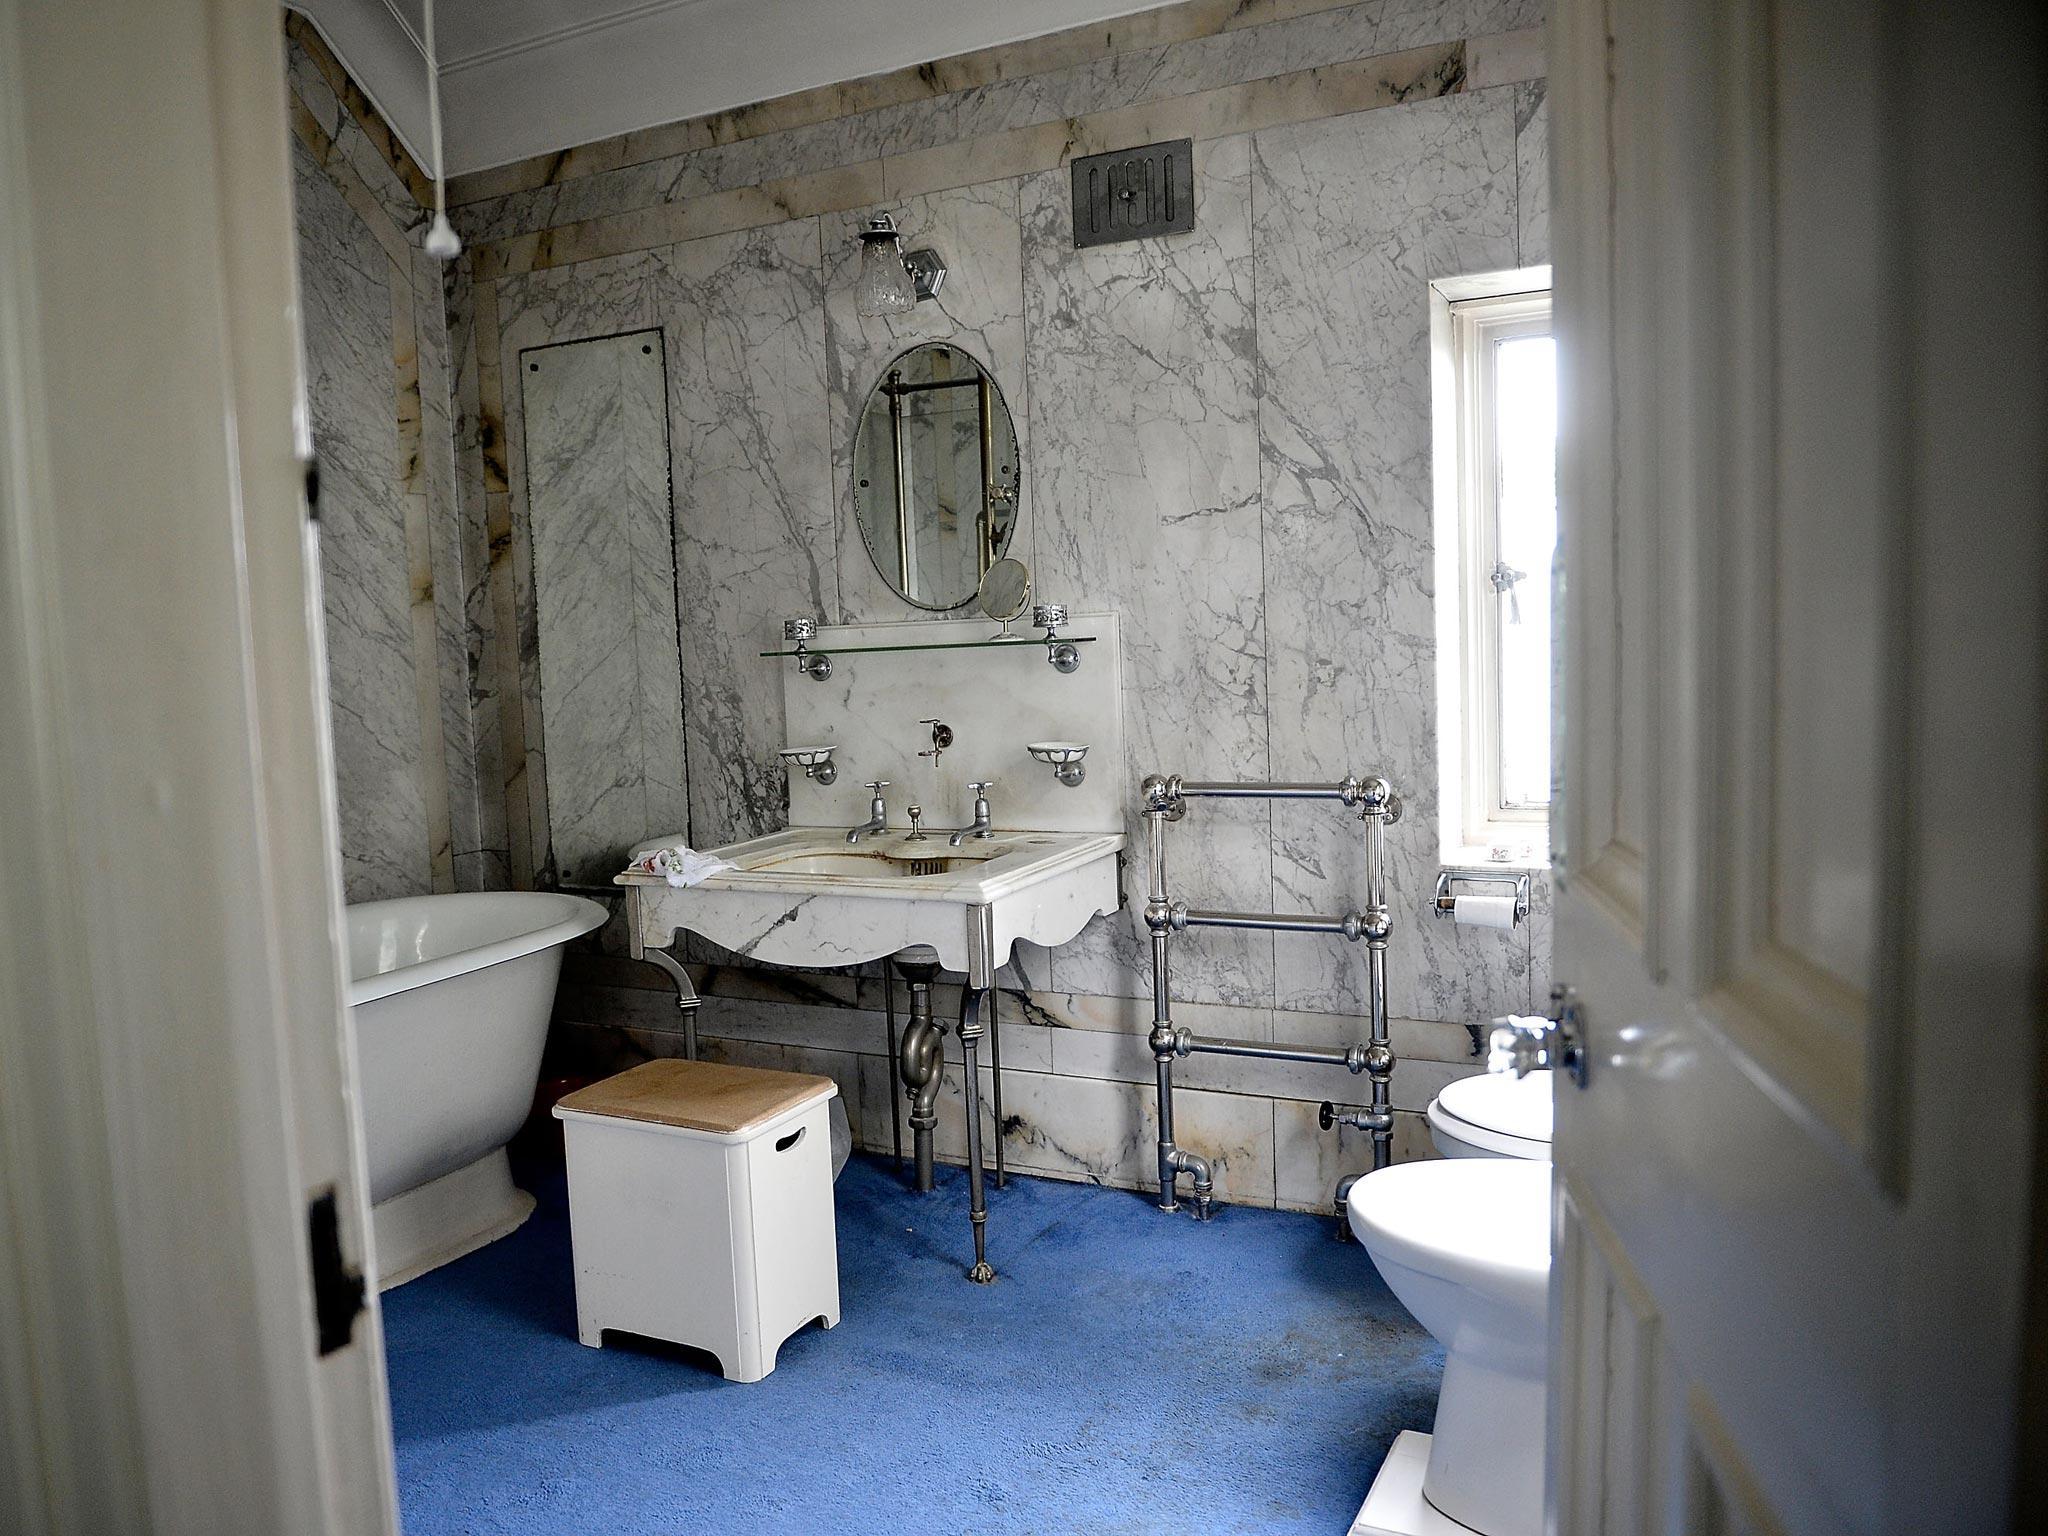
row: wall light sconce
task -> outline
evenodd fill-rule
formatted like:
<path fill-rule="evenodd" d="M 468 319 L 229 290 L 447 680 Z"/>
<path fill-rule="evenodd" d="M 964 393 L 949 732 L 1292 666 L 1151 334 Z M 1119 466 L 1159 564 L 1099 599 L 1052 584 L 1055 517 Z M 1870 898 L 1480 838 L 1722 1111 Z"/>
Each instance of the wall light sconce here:
<path fill-rule="evenodd" d="M 874 217 L 860 233 L 861 261 L 856 288 L 857 311 L 864 317 L 908 313 L 919 301 L 936 297 L 948 272 L 936 251 L 926 248 L 904 254 L 893 216 L 884 212 Z"/>

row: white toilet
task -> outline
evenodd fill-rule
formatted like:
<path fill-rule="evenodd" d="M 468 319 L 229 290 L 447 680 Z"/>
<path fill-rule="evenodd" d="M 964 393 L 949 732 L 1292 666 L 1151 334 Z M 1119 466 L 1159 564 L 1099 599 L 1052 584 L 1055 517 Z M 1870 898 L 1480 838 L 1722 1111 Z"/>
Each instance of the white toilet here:
<path fill-rule="evenodd" d="M 1355 1523 L 1350 1536 L 1539 1536 L 1542 1525 L 1550 1202 L 1551 1084 L 1548 1070 L 1522 1077 L 1488 1074 L 1461 1079 L 1442 1090 L 1427 1111 L 1433 1141 L 1444 1160 L 1397 1165 L 1360 1179 L 1348 1192 L 1347 1220 L 1395 1295 L 1447 1351 L 1433 1434 L 1407 1431 L 1398 1436 Z"/>
<path fill-rule="evenodd" d="M 1486 1073 L 1459 1079 L 1445 1087 L 1428 1107 L 1427 1118 L 1434 1147 L 1445 1158 L 1500 1157 L 1548 1161 L 1552 1152 L 1552 1072 L 1535 1070 L 1520 1079 L 1508 1074 Z"/>
<path fill-rule="evenodd" d="M 1476 1156 L 1400 1164 L 1369 1174 L 1352 1186 L 1347 1204 L 1349 1224 L 1397 1298 L 1448 1352 L 1432 1435 L 1405 1430 L 1395 1442 L 1351 1530 L 1353 1536 L 1540 1536 L 1543 1522 L 1544 1419 L 1548 1357 L 1547 1300 L 1550 1269 L 1550 1163 L 1536 1159 Z"/>

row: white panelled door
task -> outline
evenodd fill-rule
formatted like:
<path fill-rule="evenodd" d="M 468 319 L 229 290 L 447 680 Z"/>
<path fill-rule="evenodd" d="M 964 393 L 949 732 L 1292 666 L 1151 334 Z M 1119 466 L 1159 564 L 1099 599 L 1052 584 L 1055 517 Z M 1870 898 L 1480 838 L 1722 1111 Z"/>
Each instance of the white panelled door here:
<path fill-rule="evenodd" d="M 1583 1091 L 1559 1076 L 1550 1518 L 1560 1536 L 1623 1532 L 2002 1530 L 2012 1518 L 2041 939 L 2043 646 L 2042 25 L 2038 6 L 1919 6 L 1858 0 L 1558 0 L 1551 31 L 1557 333 L 1560 337 L 1563 672 L 1557 969 L 1581 1004 L 1592 1072 Z M 1994 58 L 1997 87 L 1966 83 Z"/>

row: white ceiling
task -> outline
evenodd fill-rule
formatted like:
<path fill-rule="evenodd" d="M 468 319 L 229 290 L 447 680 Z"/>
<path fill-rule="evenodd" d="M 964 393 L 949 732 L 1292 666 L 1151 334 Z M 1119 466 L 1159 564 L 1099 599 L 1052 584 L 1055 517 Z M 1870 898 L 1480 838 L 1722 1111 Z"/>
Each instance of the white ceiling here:
<path fill-rule="evenodd" d="M 436 0 L 436 24 L 449 174 L 492 166 L 638 129 L 1153 8 L 1167 0 Z M 287 0 L 308 15 L 420 159 L 426 159 L 426 97 L 421 0 Z"/>

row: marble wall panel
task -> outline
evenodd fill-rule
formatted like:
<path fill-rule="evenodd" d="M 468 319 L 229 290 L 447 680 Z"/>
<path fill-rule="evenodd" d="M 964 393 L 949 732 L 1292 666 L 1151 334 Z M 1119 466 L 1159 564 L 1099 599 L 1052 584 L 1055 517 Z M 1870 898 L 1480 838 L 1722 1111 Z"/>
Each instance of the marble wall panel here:
<path fill-rule="evenodd" d="M 782 680 L 776 663 L 757 654 L 779 642 L 779 617 L 793 613 L 830 614 L 839 607 L 839 561 L 827 439 L 825 301 L 817 220 L 803 219 L 764 229 L 685 242 L 659 256 L 658 310 L 668 344 L 678 583 L 691 776 L 689 830 L 700 846 L 715 846 L 785 825 L 788 785 L 776 752 L 783 744 Z"/>
<path fill-rule="evenodd" d="M 494 400 L 484 401 L 486 422 L 494 402 L 502 428 L 500 471 L 507 495 L 501 516 L 488 516 L 491 551 L 492 613 L 502 660 L 499 699 L 513 883 L 527 885 L 553 870 L 547 785 L 545 721 L 542 703 L 531 528 L 526 505 L 526 453 L 519 354 L 532 348 L 650 329 L 656 326 L 656 261 L 643 253 L 505 279 L 492 285 L 496 327 L 488 339 L 495 354 Z M 488 489 L 494 467 L 487 451 L 485 463 Z"/>
<path fill-rule="evenodd" d="M 556 868 L 565 882 L 592 886 L 609 881 L 638 841 L 686 823 L 681 675 L 678 657 L 666 389 L 659 332 L 648 331 L 532 349 L 520 354 L 528 510 L 533 542 L 542 697 L 547 723 L 550 830 Z"/>
<path fill-rule="evenodd" d="M 1388 961 L 1391 1008 L 1404 1016 L 1462 1021 L 1521 1008 L 1528 998 L 1528 934 L 1464 930 L 1428 915 L 1439 850 L 1437 833 L 1428 281 L 1433 277 L 1514 267 L 1518 254 L 1514 94 L 1496 89 L 1258 134 L 1254 160 L 1261 375 L 1273 772 L 1279 779 L 1333 779 L 1347 770 L 1385 772 L 1406 798 L 1406 814 L 1389 832 L 1389 876 L 1396 926 Z M 1272 899 L 1276 910 L 1342 911 L 1361 895 L 1362 837 L 1356 822 L 1304 804 L 1275 808 Z M 1362 956 L 1315 940 L 1282 936 L 1276 1006 L 1322 1011 L 1360 1011 L 1366 1003 Z"/>
<path fill-rule="evenodd" d="M 434 673 L 442 739 L 451 856 L 456 862 L 454 877 L 457 888 L 472 888 L 478 873 L 473 857 L 484 847 L 474 721 L 471 708 L 467 582 L 470 568 L 482 560 L 482 547 L 471 548 L 464 523 L 456 462 L 455 381 L 449 331 L 449 308 L 443 263 L 416 252 L 412 263 L 411 288 L 421 408 L 420 481 L 429 514 L 436 663 Z"/>
<path fill-rule="evenodd" d="M 459 551 L 459 582 L 437 589 L 437 596 L 456 605 L 462 652 L 443 681 L 444 713 L 454 714 L 458 704 L 468 734 L 452 733 L 450 740 L 468 748 L 467 787 L 473 798 L 473 819 L 457 814 L 454 855 L 458 890 L 504 889 L 511 884 L 505 812 L 502 740 L 496 701 L 498 667 L 495 626 L 491 623 L 490 542 L 484 474 L 476 293 L 466 258 L 444 268 L 445 321 L 450 379 L 450 423 L 455 509 L 450 545 Z M 461 806 L 462 770 L 451 765 L 451 806 Z"/>
<path fill-rule="evenodd" d="M 584 147 L 561 159 L 566 173 L 495 195 L 465 196 L 452 215 L 466 241 L 494 242 L 849 166 L 1061 124 L 1090 114 L 1129 109 L 1433 44 L 1540 27 L 1542 0 L 1366 0 L 1354 5 L 1326 4 L 1219 15 L 1155 41 L 1139 39 L 1080 57 L 1043 58 L 1031 43 L 1016 45 L 1014 66 L 994 65 L 957 90 L 920 91 L 910 99 L 863 106 L 857 92 L 847 93 L 848 110 L 737 137 L 703 120 L 669 126 L 676 150 L 644 159 L 645 150 L 622 142 Z M 486 174 L 461 179 L 460 193 L 494 180 Z M 932 69 L 934 81 L 948 74 L 943 64 Z"/>
<path fill-rule="evenodd" d="M 821 218 L 825 286 L 826 382 L 825 413 L 829 433 L 833 500 L 837 511 L 838 622 L 851 623 L 908 617 L 911 611 L 876 571 L 860 531 L 852 499 L 853 444 L 858 420 L 869 391 L 894 355 L 920 342 L 949 341 L 970 351 L 994 377 L 1011 412 L 1024 464 L 1031 464 L 1034 452 L 1025 359 L 1025 306 L 1020 255 L 1018 184 L 1007 179 L 901 200 L 887 208 L 869 207 Z M 949 264 L 949 274 L 938 295 L 900 316 L 860 316 L 853 297 L 860 258 L 859 231 L 875 213 L 893 211 L 907 251 L 930 246 Z M 1035 516 L 1027 482 L 1009 552 L 1032 562 Z"/>
<path fill-rule="evenodd" d="M 892 155 L 903 154 L 1107 110 L 1133 106 L 1392 51 L 1376 44 L 1385 0 L 1362 2 L 1145 47 L 1135 47 L 1059 67 L 1005 74 L 954 92 L 859 111 L 733 142 L 705 145 L 663 158 L 620 166 L 462 206 L 453 215 L 467 240 L 488 241 Z"/>
<path fill-rule="evenodd" d="M 890 355 L 917 340 L 952 338 L 992 365 L 1018 421 L 1028 475 L 1017 551 L 1033 565 L 1040 596 L 1124 614 L 1126 756 L 1115 774 L 1334 779 L 1347 771 L 1386 770 L 1409 798 L 1392 840 L 1397 1156 L 1428 1154 L 1421 1108 L 1444 1082 L 1475 1069 L 1470 1022 L 1531 1006 L 1547 974 L 1547 888 L 1531 926 L 1510 935 L 1459 929 L 1429 914 L 1437 857 L 1427 280 L 1542 260 L 1547 243 L 1545 122 L 1534 0 L 1370 0 L 1357 6 L 1253 7 L 1243 22 L 967 83 L 731 141 L 669 134 L 670 158 L 544 185 L 525 209 L 477 207 L 475 217 L 532 221 L 525 260 L 573 262 L 587 243 L 561 219 L 636 215 L 644 200 L 757 198 L 760 227 L 480 284 L 474 298 L 476 444 L 459 479 L 482 484 L 493 568 L 524 560 L 522 434 L 511 362 L 519 346 L 658 324 L 667 349 L 692 833 L 701 845 L 769 829 L 784 817 L 778 672 L 760 657 L 788 611 L 856 622 L 910 617 L 872 570 L 851 511 L 848 459 L 859 402 Z M 1129 909 L 1057 952 L 1022 954 L 1005 975 L 1006 1147 L 1016 1168 L 1143 1188 L 1152 1179 L 1149 968 Z M 1019 132 L 1060 134 L 1075 113 L 1121 132 L 1188 94 L 1259 79 L 1231 97 L 1300 83 L 1300 101 L 1230 125 L 1222 98 L 1196 112 L 1198 229 L 1190 235 L 1074 252 L 1065 167 L 991 181 L 987 166 Z M 1184 1064 L 1181 1140 L 1226 1163 L 1229 1197 L 1322 1210 L 1339 1175 L 1365 1167 L 1370 1142 L 1314 1129 L 1319 1098 L 1362 1098 L 1366 1083 L 1336 1070 L 1201 1060 Z M 860 1141 L 884 1151 L 903 1104 L 885 1057 L 878 972 L 808 974 L 740 965 L 704 948 L 706 1050 L 776 1065 L 816 1052 L 859 1108 Z M 1198 806 L 1172 832 L 1174 893 L 1197 905 L 1338 913 L 1360 898 L 1361 829 L 1333 806 Z M 1209 932 L 1176 942 L 1176 1019 L 1200 1032 L 1337 1044 L 1363 1033 L 1364 959 L 1355 946 Z M 787 201 L 814 166 L 856 163 L 885 176 L 908 247 L 934 244 L 953 269 L 941 301 L 888 321 L 858 317 L 850 298 L 865 207 Z M 627 961 L 601 983 L 565 985 L 563 1018 L 625 1050 L 675 1049 L 673 1000 Z M 1421 82 L 1372 93 L 1320 64 L 1485 35 L 1485 79 L 1470 80 L 1455 46 Z M 529 612 L 504 620 L 515 701 L 504 739 L 541 749 Z M 939 1127 L 941 1155 L 959 1157 L 965 1121 L 956 1042 Z M 526 788 L 508 764 L 512 856 Z"/>
<path fill-rule="evenodd" d="M 412 629 L 410 568 L 395 386 L 391 266 L 384 250 L 302 145 L 293 146 L 309 412 L 321 467 L 322 588 L 346 898 L 361 901 L 425 893 L 432 883 Z"/>
<path fill-rule="evenodd" d="M 1221 779 L 1264 777 L 1268 765 L 1263 540 L 1260 498 L 1249 137 L 1239 136 L 1196 145 L 1197 229 L 1184 235 L 1075 250 L 1072 238 L 1070 176 L 1060 171 L 1021 182 L 1029 393 L 1034 417 L 1026 496 L 1035 509 L 1037 589 L 1048 598 L 1115 609 L 1123 616 L 1126 761 L 1115 769 L 1132 789 L 1148 771 Z M 1264 804 L 1203 806 L 1169 831 L 1179 892 L 1197 906 L 1265 910 L 1270 893 L 1270 818 Z M 1143 858 L 1128 862 L 1129 910 L 1101 919 L 1053 957 L 1053 984 L 1060 991 L 1137 994 L 1150 984 L 1134 914 L 1145 899 Z M 1178 947 L 1177 994 L 1210 1001 L 1270 1002 L 1274 980 L 1269 937 L 1216 930 Z M 1130 816 L 1132 848 L 1143 849 L 1143 819 Z"/>
<path fill-rule="evenodd" d="M 1514 86 L 1519 226 L 1519 265 L 1528 266 L 1544 264 L 1550 261 L 1549 220 L 1549 115 L 1547 109 L 1547 82 L 1538 80 Z"/>
<path fill-rule="evenodd" d="M 1374 40 L 1373 52 L 1386 53 L 1436 42 L 1518 31 L 1541 26 L 1545 20 L 1545 0 L 1387 0 Z"/>

